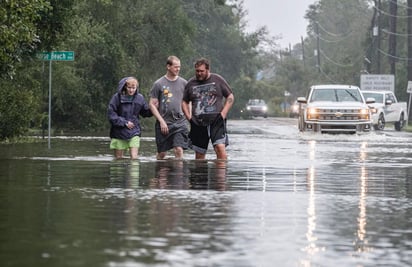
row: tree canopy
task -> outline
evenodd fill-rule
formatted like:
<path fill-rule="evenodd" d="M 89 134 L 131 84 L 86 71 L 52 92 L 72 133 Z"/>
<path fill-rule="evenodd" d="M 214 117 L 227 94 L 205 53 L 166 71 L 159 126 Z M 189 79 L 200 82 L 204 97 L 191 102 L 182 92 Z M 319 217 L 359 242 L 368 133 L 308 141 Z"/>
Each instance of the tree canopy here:
<path fill-rule="evenodd" d="M 276 38 L 269 36 L 265 26 L 247 34 L 245 28 L 247 11 L 243 6 L 243 0 L 150 0 L 9 0 L 0 2 L 0 16 L 2 23 L 0 30 L 0 94 L 2 98 L 2 109 L 0 113 L 0 123 L 8 128 L 0 133 L 0 139 L 23 134 L 29 127 L 42 128 L 47 120 L 47 94 L 49 62 L 38 60 L 37 53 L 47 51 L 75 51 L 75 60 L 71 62 L 53 61 L 52 119 L 54 129 L 97 131 L 107 129 L 106 108 L 119 80 L 125 76 L 135 76 L 139 79 L 141 92 L 147 97 L 152 83 L 165 72 L 166 58 L 170 55 L 177 55 L 182 61 L 181 76 L 187 79 L 194 75 L 193 62 L 200 57 L 208 57 L 211 61 L 212 71 L 220 74 L 228 80 L 235 92 L 235 104 L 229 116 L 240 117 L 243 107 L 249 98 L 265 98 L 269 104 L 269 115 L 283 115 L 279 105 L 293 102 L 297 97 L 305 94 L 310 85 L 317 83 L 343 83 L 358 84 L 360 75 L 363 71 L 376 72 L 378 62 L 382 65 L 380 72 L 388 73 L 396 57 L 397 81 L 399 88 L 406 82 L 407 40 L 397 36 L 396 51 L 393 45 L 390 50 L 386 37 L 394 27 L 391 21 L 390 0 L 382 0 L 382 5 L 377 7 L 378 1 L 356 0 L 320 0 L 308 8 L 305 17 L 308 21 L 307 35 L 291 49 L 279 49 Z M 407 31 L 407 7 L 405 1 L 397 1 L 398 31 Z M 370 33 L 378 22 L 383 36 L 378 47 L 376 37 Z M 23 119 L 20 124 L 13 123 L 19 111 Z M 380 21 L 376 19 L 379 8 Z"/>

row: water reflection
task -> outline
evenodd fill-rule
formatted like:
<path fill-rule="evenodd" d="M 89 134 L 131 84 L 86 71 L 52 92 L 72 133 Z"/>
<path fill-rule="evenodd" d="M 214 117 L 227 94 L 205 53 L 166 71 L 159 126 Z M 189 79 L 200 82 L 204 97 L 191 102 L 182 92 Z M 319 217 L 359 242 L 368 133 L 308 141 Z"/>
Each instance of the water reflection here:
<path fill-rule="evenodd" d="M 360 154 L 359 158 L 362 165 L 361 168 L 360 185 L 359 208 L 358 223 L 357 238 L 355 241 L 355 250 L 359 253 L 368 251 L 368 241 L 366 238 L 367 213 L 366 207 L 367 187 L 368 174 L 365 166 L 365 162 L 367 158 L 367 142 L 362 142 L 360 149 Z"/>
<path fill-rule="evenodd" d="M 366 247 L 367 245 L 366 235 L 367 215 L 366 208 L 367 178 L 367 174 L 366 170 L 364 166 L 361 167 L 360 187 L 359 208 L 359 214 L 357 219 L 358 223 L 358 229 L 356 234 L 357 238 L 355 241 L 355 249 L 358 253 L 359 252 L 367 251 Z"/>
<path fill-rule="evenodd" d="M 226 190 L 226 174 L 227 170 L 226 165 L 226 161 L 220 160 L 209 161 L 203 160 L 196 160 L 191 164 L 190 169 L 189 180 L 191 185 L 191 189 L 210 189 L 222 191 Z"/>
<path fill-rule="evenodd" d="M 140 170 L 141 162 L 127 159 L 123 160 L 114 160 L 110 165 L 110 186 L 113 188 L 122 188 L 135 189 L 139 188 L 148 189 L 190 190 L 188 189 L 203 190 L 216 190 L 223 191 L 227 190 L 227 180 L 226 182 L 227 168 L 226 161 L 216 160 L 177 160 L 173 159 L 163 160 L 157 160 L 150 162 L 144 162 L 145 170 Z"/>
<path fill-rule="evenodd" d="M 308 201 L 307 216 L 307 229 L 306 236 L 308 244 L 304 249 L 309 256 L 314 256 L 313 255 L 321 250 L 324 250 L 324 248 L 319 248 L 317 244 L 318 239 L 315 234 L 316 226 L 316 197 L 315 190 L 316 186 L 315 179 L 315 169 L 312 165 L 308 170 L 308 175 L 307 180 L 309 195 Z M 314 149 L 314 143 L 313 146 Z"/>
<path fill-rule="evenodd" d="M 311 164 L 307 170 L 307 189 L 309 193 L 307 213 L 307 228 L 306 237 L 308 244 L 304 249 L 309 257 L 313 257 L 316 253 L 326 251 L 326 247 L 317 245 L 318 240 L 316 234 L 317 219 L 316 202 L 317 191 L 321 191 L 323 189 L 317 187 L 317 179 L 322 184 L 322 174 L 316 174 L 316 168 L 315 163 L 319 163 L 325 155 L 322 155 L 317 158 L 317 142 L 313 140 L 308 142 L 308 157 L 311 163 Z M 354 234 L 355 238 L 353 242 L 354 248 L 354 252 L 359 253 L 369 252 L 367 236 L 367 204 L 366 202 L 368 190 L 368 172 L 366 166 L 368 159 L 368 143 L 364 141 L 360 143 L 358 153 L 358 159 L 351 168 L 359 166 L 359 186 L 357 191 L 359 195 L 358 207 L 357 226 L 356 233 Z M 328 179 L 333 179 L 340 178 L 339 175 L 345 175 L 345 173 L 338 170 L 333 165 L 337 165 L 341 163 L 333 159 L 327 159 L 331 161 L 331 168 L 334 172 Z M 308 261 L 304 260 L 301 264 L 309 264 L 310 260 Z M 348 181 L 353 177 L 343 178 Z"/>
<path fill-rule="evenodd" d="M 309 256 L 313 256 L 313 255 L 322 249 L 318 247 L 317 242 L 318 239 L 315 234 L 316 226 L 316 195 L 315 191 L 316 187 L 315 174 L 315 166 L 313 165 L 316 158 L 316 141 L 312 139 L 309 143 L 309 159 L 312 163 L 308 170 L 307 181 L 307 185 L 309 193 L 308 201 L 307 216 L 307 224 L 308 222 L 306 236 L 308 243 L 304 250 L 306 251 Z"/>
<path fill-rule="evenodd" d="M 155 177 L 150 180 L 150 188 L 163 189 L 187 189 L 190 187 L 188 182 L 189 168 L 187 163 L 181 160 L 176 160 L 160 160 L 156 161 L 155 166 Z"/>
<path fill-rule="evenodd" d="M 110 175 L 109 173 L 111 187 L 130 188 L 135 189 L 139 187 L 140 173 L 140 162 L 136 160 L 123 159 L 121 160 L 114 160 L 110 165 Z"/>
<path fill-rule="evenodd" d="M 3 146 L 0 161 L 0 215 L 0 228 L 5 230 L 1 237 L 0 262 L 8 266 L 168 266 L 410 266 L 411 252 L 410 218 L 412 183 L 411 150 L 412 138 L 343 140 L 339 137 L 318 137 L 314 140 L 296 140 L 292 137 L 274 138 L 275 130 L 266 136 L 241 134 L 232 136 L 234 144 L 230 160 L 226 162 L 209 160 L 199 161 L 189 159 L 156 161 L 154 139 L 143 140 L 141 157 L 136 161 L 125 160 L 115 161 L 108 152 L 108 141 L 96 139 L 84 140 L 57 140 L 52 151 L 37 149 L 32 145 Z"/>

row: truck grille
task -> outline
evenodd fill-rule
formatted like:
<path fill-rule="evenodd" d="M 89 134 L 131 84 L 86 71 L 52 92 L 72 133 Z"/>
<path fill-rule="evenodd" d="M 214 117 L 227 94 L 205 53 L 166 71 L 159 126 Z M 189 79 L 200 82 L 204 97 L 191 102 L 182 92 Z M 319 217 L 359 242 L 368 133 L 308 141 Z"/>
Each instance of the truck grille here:
<path fill-rule="evenodd" d="M 312 120 L 329 121 L 349 121 L 368 120 L 369 118 L 369 114 L 362 114 L 360 109 L 317 109 L 315 113 L 309 114 L 308 115 L 308 119 Z"/>

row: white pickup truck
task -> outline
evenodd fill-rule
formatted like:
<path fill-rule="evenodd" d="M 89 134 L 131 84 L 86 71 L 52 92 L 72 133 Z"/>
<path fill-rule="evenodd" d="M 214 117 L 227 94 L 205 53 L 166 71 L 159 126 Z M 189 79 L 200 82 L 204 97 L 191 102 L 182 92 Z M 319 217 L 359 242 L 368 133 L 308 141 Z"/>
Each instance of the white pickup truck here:
<path fill-rule="evenodd" d="M 392 91 L 366 90 L 361 91 L 365 98 L 374 98 L 375 102 L 369 105 L 372 109 L 373 126 L 375 130 L 384 130 L 385 124 L 389 123 L 393 123 L 395 130 L 400 131 L 404 127 L 407 120 L 407 102 L 398 102 L 398 101 L 395 95 Z"/>
<path fill-rule="evenodd" d="M 372 125 L 371 111 L 367 104 L 372 103 L 374 99 L 365 99 L 360 91 L 359 87 L 351 85 L 337 85 L 331 84 L 329 85 L 316 85 L 311 87 L 307 98 L 301 96 L 297 100 L 301 106 L 299 111 L 298 128 L 302 132 L 339 133 L 358 133 L 371 131 Z"/>

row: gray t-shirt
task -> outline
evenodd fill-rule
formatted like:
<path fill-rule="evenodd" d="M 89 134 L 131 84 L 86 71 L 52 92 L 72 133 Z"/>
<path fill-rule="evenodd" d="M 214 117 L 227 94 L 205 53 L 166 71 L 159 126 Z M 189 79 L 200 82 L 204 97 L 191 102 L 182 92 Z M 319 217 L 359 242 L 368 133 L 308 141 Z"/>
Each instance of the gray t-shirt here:
<path fill-rule="evenodd" d="M 160 114 L 168 125 L 178 123 L 185 123 L 186 119 L 182 111 L 181 104 L 185 87 L 188 81 L 180 77 L 173 81 L 169 80 L 164 76 L 163 76 L 156 81 L 155 81 L 152 88 L 150 92 L 150 97 L 158 99 L 159 105 L 158 109 Z"/>

